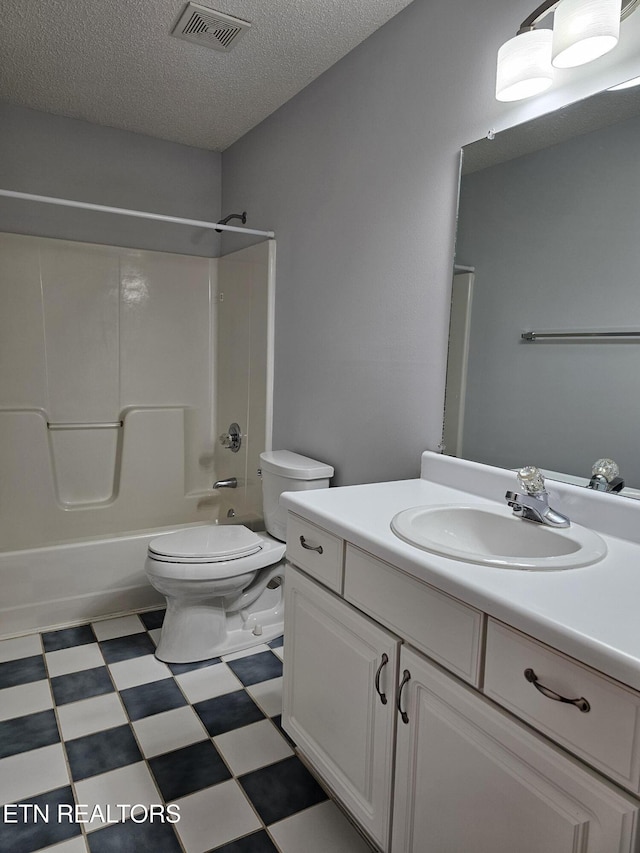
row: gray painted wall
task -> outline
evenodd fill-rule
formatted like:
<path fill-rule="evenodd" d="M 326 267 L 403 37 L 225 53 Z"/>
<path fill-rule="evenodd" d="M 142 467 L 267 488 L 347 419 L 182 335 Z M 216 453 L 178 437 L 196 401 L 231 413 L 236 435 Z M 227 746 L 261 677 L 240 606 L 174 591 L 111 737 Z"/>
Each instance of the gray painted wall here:
<path fill-rule="evenodd" d="M 594 460 L 607 455 L 618 461 L 628 486 L 640 486 L 640 466 L 636 425 L 640 416 L 640 344 L 588 342 L 521 343 L 520 332 L 531 330 L 640 328 L 640 252 L 637 235 L 640 218 L 640 170 L 634 167 L 640 136 L 640 118 L 636 118 L 463 177 L 457 259 L 475 268 L 463 456 L 483 462 L 516 468 L 527 463 L 588 478 Z"/>
<path fill-rule="evenodd" d="M 223 154 L 223 210 L 245 205 L 255 226 L 274 228 L 277 238 L 277 273 L 274 447 L 285 447 L 335 464 L 337 485 L 417 476 L 421 451 L 438 448 L 441 432 L 460 147 L 496 128 L 509 126 L 595 91 L 605 84 L 630 77 L 619 63 L 637 63 L 631 51 L 594 63 L 599 68 L 573 69 L 563 89 L 520 105 L 499 105 L 494 99 L 496 52 L 530 10 L 530 3 L 499 0 L 451 3 L 418 0 Z"/>
<path fill-rule="evenodd" d="M 220 220 L 221 166 L 220 154 L 107 127 L 0 103 L 0 188 L 208 221 Z M 0 198 L 0 231 L 212 257 L 219 253 L 219 236 L 209 231 L 118 216 Z"/>

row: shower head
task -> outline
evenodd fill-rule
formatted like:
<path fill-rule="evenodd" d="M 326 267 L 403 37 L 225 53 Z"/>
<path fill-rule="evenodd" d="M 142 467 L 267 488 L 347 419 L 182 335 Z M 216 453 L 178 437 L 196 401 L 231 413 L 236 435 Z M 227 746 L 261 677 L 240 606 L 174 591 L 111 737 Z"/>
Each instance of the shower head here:
<path fill-rule="evenodd" d="M 241 220 L 242 224 L 246 224 L 247 220 L 247 214 L 245 210 L 242 214 L 231 214 L 224 218 L 220 220 L 219 219 L 217 224 L 226 225 L 230 220 L 237 219 Z M 217 233 L 222 233 L 222 229 L 215 229 Z"/>

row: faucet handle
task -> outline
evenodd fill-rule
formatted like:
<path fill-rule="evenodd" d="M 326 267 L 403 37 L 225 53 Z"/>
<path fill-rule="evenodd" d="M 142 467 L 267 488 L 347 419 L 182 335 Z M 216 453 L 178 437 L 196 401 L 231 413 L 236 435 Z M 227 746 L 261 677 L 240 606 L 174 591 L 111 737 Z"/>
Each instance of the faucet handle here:
<path fill-rule="evenodd" d="M 535 496 L 546 494 L 544 479 L 542 474 L 538 468 L 534 466 L 525 466 L 517 471 L 517 478 L 520 484 L 527 494 Z"/>
<path fill-rule="evenodd" d="M 592 467 L 592 476 L 598 476 L 603 477 L 609 483 L 619 475 L 619 467 L 616 462 L 609 458 L 603 458 L 596 461 Z"/>

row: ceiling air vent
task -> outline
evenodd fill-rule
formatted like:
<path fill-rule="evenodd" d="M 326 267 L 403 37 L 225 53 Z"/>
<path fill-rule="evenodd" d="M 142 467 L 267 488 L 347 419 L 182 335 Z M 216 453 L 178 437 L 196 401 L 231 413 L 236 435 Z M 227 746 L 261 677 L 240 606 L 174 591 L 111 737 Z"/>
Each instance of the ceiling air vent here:
<path fill-rule="evenodd" d="M 244 32 L 252 26 L 249 22 L 230 16 L 212 9 L 189 2 L 176 24 L 171 34 L 179 38 L 220 51 L 227 52 L 233 47 Z"/>

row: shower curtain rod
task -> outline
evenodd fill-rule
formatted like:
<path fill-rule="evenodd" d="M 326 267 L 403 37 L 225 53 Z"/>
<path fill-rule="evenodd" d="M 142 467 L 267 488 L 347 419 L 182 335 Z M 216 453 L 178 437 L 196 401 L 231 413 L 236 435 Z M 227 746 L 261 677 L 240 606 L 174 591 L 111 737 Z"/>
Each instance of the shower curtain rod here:
<path fill-rule="evenodd" d="M 170 223 L 187 225 L 214 230 L 219 230 L 242 233 L 274 238 L 276 234 L 272 231 L 264 231 L 203 221 L 133 210 L 71 200 L 0 189 L 0 196 L 23 200 L 83 209 L 106 213 L 110 213 L 166 222 Z"/>

